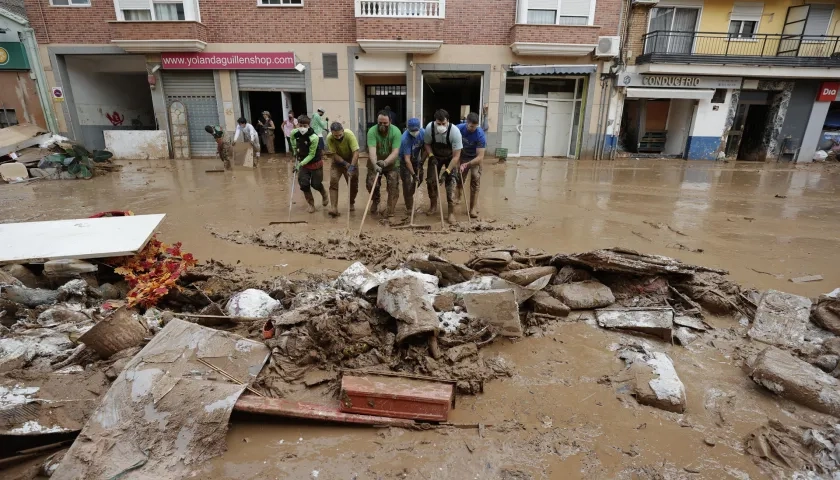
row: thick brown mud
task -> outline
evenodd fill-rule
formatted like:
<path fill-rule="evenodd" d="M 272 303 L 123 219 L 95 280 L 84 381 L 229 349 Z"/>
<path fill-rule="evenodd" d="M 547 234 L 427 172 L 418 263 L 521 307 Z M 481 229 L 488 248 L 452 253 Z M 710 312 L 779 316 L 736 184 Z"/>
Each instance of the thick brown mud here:
<path fill-rule="evenodd" d="M 837 202 L 840 168 L 832 165 L 794 166 L 784 164 L 710 163 L 651 160 L 603 162 L 522 159 L 485 167 L 480 195 L 481 218 L 490 229 L 470 230 L 463 205 L 457 206 L 460 233 L 396 231 L 369 216 L 364 229 L 369 235 L 354 240 L 367 196 L 363 188 L 347 228 L 345 185 L 340 191 L 340 218 L 332 219 L 323 208 L 310 216 L 296 187 L 291 218 L 309 223 L 268 227 L 269 222 L 288 220 L 290 165 L 282 158 L 268 158 L 255 170 L 239 168 L 227 173 L 204 173 L 218 166 L 218 161 L 124 162 L 124 170 L 87 181 L 44 181 L 0 187 L 0 222 L 84 217 L 103 210 L 131 210 L 137 213 L 167 213 L 159 235 L 167 242 L 180 241 L 201 260 L 215 259 L 249 268 L 260 278 L 311 273 L 337 274 L 355 259 L 388 262 L 399 255 L 431 248 L 458 262 L 489 245 L 512 245 L 554 252 L 575 252 L 617 246 L 674 257 L 689 263 L 729 270 L 733 281 L 762 290 L 770 288 L 815 297 L 840 285 L 840 206 Z M 234 416 L 228 436 L 228 453 L 196 468 L 194 478 L 444 479 L 691 478 L 765 478 L 745 450 L 745 436 L 774 419 L 788 425 L 826 426 L 826 418 L 775 396 L 755 385 L 739 368 L 744 353 L 739 348 L 745 328 L 730 318 L 707 319 L 717 330 L 686 348 L 649 340 L 671 356 L 688 393 L 685 415 L 640 406 L 610 379 L 624 368 L 611 347 L 633 337 L 578 322 L 573 313 L 568 322 L 551 325 L 544 335 L 513 341 L 503 340 L 481 351 L 482 356 L 498 355 L 509 363 L 514 376 L 488 382 L 482 395 L 460 397 L 451 422 L 487 425 L 483 428 L 453 428 L 413 431 L 326 426 Z M 414 222 L 440 228 L 440 216 L 416 215 Z M 820 273 L 824 281 L 795 284 L 789 278 Z M 424 208 L 429 204 L 423 188 L 416 202 Z M 398 216 L 405 215 L 400 199 Z"/>

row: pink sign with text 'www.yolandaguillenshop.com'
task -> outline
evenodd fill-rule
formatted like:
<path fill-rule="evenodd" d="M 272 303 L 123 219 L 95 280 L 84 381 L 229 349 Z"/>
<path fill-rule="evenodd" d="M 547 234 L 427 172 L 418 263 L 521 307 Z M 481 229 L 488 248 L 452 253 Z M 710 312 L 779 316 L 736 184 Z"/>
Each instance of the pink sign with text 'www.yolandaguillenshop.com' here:
<path fill-rule="evenodd" d="M 162 68 L 171 70 L 180 69 L 197 69 L 293 69 L 296 65 L 294 52 L 229 53 L 213 53 L 202 52 L 198 53 L 161 53 Z"/>

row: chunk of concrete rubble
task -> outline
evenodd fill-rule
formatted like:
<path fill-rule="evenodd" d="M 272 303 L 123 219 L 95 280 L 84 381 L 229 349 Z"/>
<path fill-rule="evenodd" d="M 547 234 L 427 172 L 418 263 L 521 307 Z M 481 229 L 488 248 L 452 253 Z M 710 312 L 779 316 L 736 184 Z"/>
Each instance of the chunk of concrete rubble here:
<path fill-rule="evenodd" d="M 709 328 L 700 320 L 693 317 L 688 316 L 684 315 L 675 315 L 673 320 L 674 324 L 684 327 L 687 327 L 691 329 L 701 331 L 705 331 Z"/>
<path fill-rule="evenodd" d="M 476 272 L 467 266 L 451 262 L 444 258 L 437 255 L 424 253 L 416 253 L 410 255 L 406 260 L 405 265 L 407 268 L 438 277 L 442 285 L 450 285 L 466 281 L 474 277 Z"/>
<path fill-rule="evenodd" d="M 518 306 L 515 293 L 511 290 L 483 290 L 463 293 L 464 302 L 467 312 L 471 317 L 480 319 L 498 328 L 501 335 L 511 337 L 520 337 L 524 334 L 519 315 Z"/>
<path fill-rule="evenodd" d="M 596 311 L 596 318 L 599 326 L 610 329 L 618 329 L 638 331 L 658 337 L 667 342 L 671 342 L 673 323 L 673 310 L 669 309 L 625 308 L 627 309 L 602 309 Z"/>
<path fill-rule="evenodd" d="M 679 344 L 683 346 L 687 346 L 695 341 L 699 338 L 699 335 L 695 334 L 692 330 L 686 327 L 680 327 L 674 329 L 674 336 L 677 340 Z"/>
<path fill-rule="evenodd" d="M 496 276 L 488 275 L 473 278 L 468 281 L 446 287 L 440 290 L 443 292 L 450 292 L 460 296 L 468 292 L 492 290 L 513 290 L 518 304 L 522 304 L 533 296 L 537 290 L 524 287 Z M 537 286 L 543 282 L 543 278 L 540 278 L 530 285 Z"/>
<path fill-rule="evenodd" d="M 490 251 L 488 252 L 482 252 L 477 255 L 468 262 L 467 266 L 475 270 L 488 269 L 500 270 L 507 266 L 512 260 L 512 256 L 510 252 L 506 251 Z"/>
<path fill-rule="evenodd" d="M 350 292 L 356 292 L 363 295 L 372 289 L 376 287 L 379 283 L 374 274 L 368 270 L 366 266 L 361 262 L 355 262 L 348 267 L 345 271 L 341 273 L 335 282 L 335 287 Z"/>
<path fill-rule="evenodd" d="M 684 385 L 679 378 L 671 360 L 665 353 L 651 351 L 645 347 L 636 346 L 619 351 L 619 356 L 626 362 L 633 384 L 633 394 L 639 403 L 678 413 L 684 413 L 686 406 L 686 397 Z"/>
<path fill-rule="evenodd" d="M 2 292 L 2 296 L 13 302 L 19 303 L 31 308 L 43 305 L 55 303 L 58 299 L 60 294 L 58 291 L 45 289 L 13 286 L 3 288 Z"/>
<path fill-rule="evenodd" d="M 585 281 L 547 287 L 546 291 L 553 296 L 568 306 L 573 310 L 582 309 L 592 309 L 605 307 L 615 303 L 615 298 L 612 292 L 608 287 L 597 281 Z"/>
<path fill-rule="evenodd" d="M 782 397 L 809 407 L 817 411 L 840 417 L 840 380 L 774 346 L 769 346 L 745 365 L 745 369 L 753 381 Z"/>
<path fill-rule="evenodd" d="M 39 315 L 36 321 L 40 325 L 46 327 L 54 326 L 67 323 L 76 323 L 92 322 L 91 318 L 81 311 L 81 306 L 77 304 L 59 304 L 46 310 Z"/>
<path fill-rule="evenodd" d="M 277 301 L 261 290 L 255 289 L 247 289 L 232 296 L 225 307 L 228 315 L 237 317 L 256 318 L 268 317 L 282 302 Z"/>
<path fill-rule="evenodd" d="M 836 355 L 832 355 L 820 355 L 814 360 L 813 364 L 818 367 L 822 370 L 829 373 L 835 370 L 840 362 L 840 356 Z"/>
<path fill-rule="evenodd" d="M 812 313 L 811 318 L 813 323 L 837 335 L 840 335 L 840 299 L 825 295 L 818 299 L 817 304 Z"/>
<path fill-rule="evenodd" d="M 439 322 L 439 329 L 447 333 L 452 333 L 456 332 L 462 321 L 470 317 L 469 315 L 463 312 L 458 312 L 452 311 L 450 312 L 442 312 L 438 314 Z"/>
<path fill-rule="evenodd" d="M 430 296 L 437 293 L 439 284 L 439 278 L 434 275 L 419 272 L 405 268 L 401 268 L 395 270 L 385 269 L 374 274 L 380 285 L 384 284 L 387 280 L 409 276 L 417 279 L 422 283 L 422 287 L 425 295 Z"/>
<path fill-rule="evenodd" d="M 808 298 L 774 290 L 768 290 L 762 296 L 756 311 L 752 328 L 748 331 L 748 335 L 755 340 L 765 343 L 778 346 L 797 347 L 803 342 L 807 323 L 809 319 L 812 302 Z"/>
<path fill-rule="evenodd" d="M 425 291 L 424 281 L 415 276 L 408 275 L 389 279 L 379 286 L 377 298 L 377 306 L 385 311 L 398 321 L 398 326 L 396 342 L 400 343 L 413 336 L 425 333 L 434 333 L 438 330 L 439 320 Z"/>
<path fill-rule="evenodd" d="M 449 292 L 444 292 L 434 296 L 433 301 L 433 306 L 435 310 L 439 312 L 443 312 L 452 311 L 455 306 L 456 294 Z"/>
<path fill-rule="evenodd" d="M 74 348 L 73 344 L 67 334 L 57 332 L 51 329 L 40 328 L 27 330 L 23 334 L 15 337 L 0 339 L 0 372 L 9 371 L 26 367 L 39 360 L 42 360 L 47 367 L 51 362 Z"/>
<path fill-rule="evenodd" d="M 87 281 L 80 279 L 75 279 L 67 282 L 63 285 L 58 288 L 59 293 L 63 294 L 65 298 L 72 297 L 82 297 L 86 295 L 88 287 Z"/>
<path fill-rule="evenodd" d="M 454 364 L 465 358 L 467 358 L 478 354 L 478 349 L 475 343 L 468 343 L 462 345 L 451 348 L 446 352 L 446 356 L 449 361 Z"/>
<path fill-rule="evenodd" d="M 567 317 L 571 311 L 570 308 L 559 300 L 553 297 L 547 293 L 542 291 L 537 291 L 532 298 L 528 300 L 527 305 L 536 313 L 537 313 L 559 317 Z"/>
<path fill-rule="evenodd" d="M 533 267 L 503 272 L 500 275 L 501 278 L 517 284 L 521 286 L 525 286 L 545 276 L 550 276 L 557 273 L 557 269 L 555 267 L 547 266 L 545 267 Z"/>
<path fill-rule="evenodd" d="M 24 286 L 30 288 L 37 288 L 47 286 L 46 281 L 41 279 L 30 270 L 24 266 L 19 264 L 13 264 L 2 267 L 2 271 L 19 281 Z"/>

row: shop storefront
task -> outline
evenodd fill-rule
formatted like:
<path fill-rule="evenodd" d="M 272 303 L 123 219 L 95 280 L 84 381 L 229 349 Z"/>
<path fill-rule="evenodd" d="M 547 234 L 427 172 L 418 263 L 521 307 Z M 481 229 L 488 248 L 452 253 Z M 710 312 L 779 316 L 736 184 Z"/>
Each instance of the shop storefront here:
<path fill-rule="evenodd" d="M 625 72 L 619 75 L 619 84 L 624 90 L 625 99 L 621 123 L 620 140 L 625 150 L 633 153 L 658 155 L 678 158 L 715 160 L 721 152 L 721 139 L 726 127 L 726 122 L 733 91 L 740 88 L 742 78 L 674 75 L 648 75 Z"/>
<path fill-rule="evenodd" d="M 0 41 L 0 128 L 25 123 L 33 123 L 45 128 L 46 123 L 37 93 L 35 82 L 30 75 L 30 67 L 24 45 L 19 42 L 8 42 Z"/>
<path fill-rule="evenodd" d="M 799 162 L 809 162 L 814 160 L 816 153 L 821 152 L 818 157 L 822 157 L 823 153 L 828 157 L 835 159 L 840 159 L 840 82 L 834 81 L 821 82 L 813 105 L 797 160 Z"/>

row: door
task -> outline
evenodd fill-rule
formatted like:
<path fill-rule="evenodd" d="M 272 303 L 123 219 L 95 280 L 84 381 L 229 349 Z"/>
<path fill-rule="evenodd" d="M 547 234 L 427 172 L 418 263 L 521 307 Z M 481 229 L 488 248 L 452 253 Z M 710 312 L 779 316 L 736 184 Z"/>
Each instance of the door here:
<path fill-rule="evenodd" d="M 212 157 L 216 155 L 217 146 L 215 140 L 203 129 L 207 125 L 220 125 L 219 110 L 215 94 L 215 83 L 212 71 L 197 71 L 195 72 L 163 72 L 163 86 L 168 108 L 173 102 L 180 102 L 184 105 L 189 134 L 190 155 L 194 157 Z"/>
<path fill-rule="evenodd" d="M 667 122 L 666 131 L 666 140 L 664 149 L 662 153 L 666 155 L 683 155 L 687 141 L 692 118 L 693 118 L 695 100 L 685 99 L 672 99 L 670 105 Z"/>
<path fill-rule="evenodd" d="M 530 100 L 525 102 L 522 126 L 522 133 L 520 154 L 523 156 L 543 156 L 545 142 L 547 114 L 548 106 L 546 102 L 539 102 Z"/>
<path fill-rule="evenodd" d="M 237 73 L 237 82 L 239 91 L 269 91 L 306 92 L 305 74 L 296 70 L 239 70 Z"/>
<path fill-rule="evenodd" d="M 764 140 L 764 134 L 768 120 L 770 105 L 750 105 L 745 121 L 744 128 L 737 159 L 749 161 L 764 161 L 767 155 L 766 146 Z"/>
<path fill-rule="evenodd" d="M 282 94 L 282 100 L 283 120 L 286 120 L 292 104 L 291 95 L 287 92 L 283 91 Z"/>
<path fill-rule="evenodd" d="M 699 13 L 699 9 L 694 8 L 657 7 L 652 10 L 648 32 L 655 34 L 647 43 L 645 53 L 653 53 L 688 54 L 692 51 Z"/>
<path fill-rule="evenodd" d="M 250 101 L 250 96 L 248 92 L 244 91 L 245 92 L 240 92 L 241 108 L 243 118 L 248 119 L 253 119 L 252 114 L 250 108 L 251 108 Z"/>
<path fill-rule="evenodd" d="M 544 156 L 569 156 L 569 152 L 573 120 L 574 106 L 575 102 L 571 101 L 555 101 L 549 100 L 548 104 L 547 113 L 545 147 Z"/>
<path fill-rule="evenodd" d="M 804 33 L 810 6 L 808 4 L 789 7 L 787 13 L 778 49 L 777 56 L 797 56 L 802 42 L 802 36 Z"/>
<path fill-rule="evenodd" d="M 507 149 L 509 155 L 519 155 L 521 135 L 521 126 L 523 118 L 523 106 L 522 102 L 506 102 L 503 107 L 503 114 L 502 143 L 502 147 Z"/>

